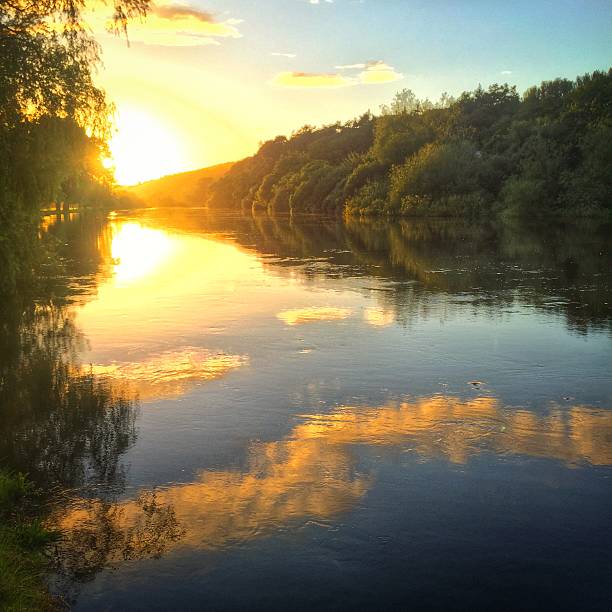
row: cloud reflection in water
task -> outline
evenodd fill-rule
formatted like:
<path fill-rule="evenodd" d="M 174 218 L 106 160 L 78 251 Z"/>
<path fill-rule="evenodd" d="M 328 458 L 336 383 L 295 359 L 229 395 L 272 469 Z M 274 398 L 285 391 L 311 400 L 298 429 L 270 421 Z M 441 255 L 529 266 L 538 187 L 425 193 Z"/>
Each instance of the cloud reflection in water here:
<path fill-rule="evenodd" d="M 227 354 L 194 347 L 185 347 L 181 349 L 168 351 L 154 355 L 142 361 L 126 362 L 114 361 L 106 365 L 97 364 L 92 366 L 93 373 L 100 376 L 108 376 L 114 380 L 127 382 L 135 387 L 143 400 L 150 400 L 179 397 L 199 382 L 220 378 L 229 372 L 247 364 L 249 360 L 248 356 Z"/>
<path fill-rule="evenodd" d="M 176 545 L 204 549 L 223 548 L 312 520 L 328 521 L 353 508 L 374 483 L 373 474 L 358 470 L 355 446 L 384 447 L 413 451 L 423 458 L 442 458 L 456 464 L 464 464 L 474 455 L 485 452 L 501 455 L 520 455 L 558 460 L 567 464 L 612 465 L 612 412 L 581 406 L 565 410 L 553 404 L 546 414 L 506 408 L 494 397 L 481 397 L 471 400 L 438 395 L 421 399 L 392 402 L 379 407 L 342 407 L 328 414 L 307 415 L 283 440 L 253 444 L 248 469 L 242 470 L 202 471 L 195 482 L 156 489 L 158 503 L 174 510 L 179 525 L 185 529 L 185 537 Z M 119 504 L 124 528 L 129 529 L 137 522 L 140 510 L 137 501 L 128 500 Z M 91 518 L 86 506 L 81 503 L 61 520 L 61 527 L 70 529 Z"/>
<path fill-rule="evenodd" d="M 286 324 L 291 326 L 320 321 L 334 321 L 343 320 L 349 317 L 352 313 L 351 309 L 347 308 L 329 307 L 309 307 L 305 308 L 290 309 L 279 312 L 276 316 Z"/>

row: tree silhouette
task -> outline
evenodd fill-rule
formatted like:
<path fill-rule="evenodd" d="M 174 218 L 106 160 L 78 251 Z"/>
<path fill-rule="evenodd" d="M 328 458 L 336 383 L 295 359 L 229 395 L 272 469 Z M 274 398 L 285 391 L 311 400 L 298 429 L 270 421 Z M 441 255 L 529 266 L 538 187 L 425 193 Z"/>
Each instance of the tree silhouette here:
<path fill-rule="evenodd" d="M 100 48 L 83 22 L 84 0 L 2 0 L 0 14 L 0 269 L 2 276 L 0 291 L 13 290 L 30 266 L 28 252 L 36 235 L 36 215 L 41 205 L 80 203 L 103 204 L 109 200 L 111 178 L 99 160 L 106 152 L 106 141 L 110 131 L 109 116 L 112 110 L 102 90 L 94 85 L 93 74 L 100 62 Z M 128 19 L 145 15 L 151 0 L 117 0 L 112 4 L 111 29 L 125 33 Z"/>

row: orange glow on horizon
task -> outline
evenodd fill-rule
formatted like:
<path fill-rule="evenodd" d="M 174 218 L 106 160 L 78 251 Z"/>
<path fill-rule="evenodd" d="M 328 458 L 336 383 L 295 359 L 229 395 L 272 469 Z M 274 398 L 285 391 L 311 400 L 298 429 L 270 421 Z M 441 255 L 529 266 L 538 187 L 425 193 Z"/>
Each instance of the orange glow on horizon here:
<path fill-rule="evenodd" d="M 134 108 L 125 108 L 118 113 L 116 123 L 117 130 L 110 141 L 111 159 L 102 161 L 104 165 L 114 167 L 116 180 L 121 185 L 130 185 L 186 170 L 190 167 L 180 138 L 172 128 L 159 119 L 148 113 Z"/>

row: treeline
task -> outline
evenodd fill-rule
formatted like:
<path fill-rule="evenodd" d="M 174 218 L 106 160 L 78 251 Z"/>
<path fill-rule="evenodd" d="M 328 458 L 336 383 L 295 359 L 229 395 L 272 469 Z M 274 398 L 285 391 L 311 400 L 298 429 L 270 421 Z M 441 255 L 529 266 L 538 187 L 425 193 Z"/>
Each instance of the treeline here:
<path fill-rule="evenodd" d="M 565 216 L 610 214 L 612 205 L 612 69 L 607 72 L 597 71 L 572 80 L 560 79 L 544 82 L 519 96 L 514 86 L 496 85 L 467 92 L 455 100 L 444 94 L 439 103 L 419 102 L 409 90 L 402 91 L 376 118 L 368 113 L 356 120 L 315 128 L 307 125 L 288 138 L 281 136 L 264 143 L 256 154 L 235 164 L 229 172 L 210 187 L 208 201 L 209 208 L 265 209 L 269 212 L 343 212 L 360 215 L 396 215 L 467 216 L 502 213 L 523 216 L 554 214 Z"/>

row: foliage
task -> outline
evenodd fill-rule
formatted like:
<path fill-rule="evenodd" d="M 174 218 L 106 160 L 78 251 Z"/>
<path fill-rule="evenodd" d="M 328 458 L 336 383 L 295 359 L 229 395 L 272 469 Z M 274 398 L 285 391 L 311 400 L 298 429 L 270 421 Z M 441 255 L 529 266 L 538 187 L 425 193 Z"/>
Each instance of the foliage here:
<path fill-rule="evenodd" d="M 31 490 L 31 483 L 29 483 L 25 475 L 21 473 L 11 474 L 5 471 L 0 471 L 0 516 L 5 517 Z"/>
<path fill-rule="evenodd" d="M 391 182 L 389 194 L 392 203 L 399 205 L 405 195 L 430 196 L 433 200 L 445 196 L 468 193 L 478 189 L 478 176 L 480 165 L 480 156 L 473 144 L 468 141 L 445 143 L 432 143 L 427 145 L 417 153 L 407 158 L 404 163 L 393 167 L 391 171 Z"/>
<path fill-rule="evenodd" d="M 358 190 L 356 194 L 348 199 L 346 205 L 346 209 L 348 213 L 360 213 L 366 215 L 386 214 L 389 210 L 388 189 L 388 180 L 377 180 L 375 181 L 369 181 Z"/>
<path fill-rule="evenodd" d="M 433 140 L 434 135 L 432 131 L 423 120 L 422 116 L 418 114 L 400 114 L 398 115 L 385 115 L 379 118 L 376 123 L 375 136 L 372 152 L 374 156 L 379 162 L 387 167 L 402 162 L 408 157 L 418 152 L 423 145 Z"/>
<path fill-rule="evenodd" d="M 37 520 L 27 520 L 26 515 L 26 504 L 33 491 L 32 485 L 23 473 L 11 473 L 0 469 L 0 610 L 49 610 L 57 608 L 44 587 L 43 576 L 49 563 L 48 558 L 45 554 L 45 548 L 57 539 L 57 534 L 47 529 Z"/>
<path fill-rule="evenodd" d="M 431 110 L 435 108 L 448 108 L 456 100 L 446 92 L 443 92 L 438 102 L 432 102 L 428 99 L 422 100 L 418 99 L 412 90 L 405 88 L 395 94 L 394 98 L 390 104 L 381 106 L 381 115 L 395 115 L 406 114 Z"/>
<path fill-rule="evenodd" d="M 298 210 L 311 212 L 329 210 L 337 210 L 342 207 L 344 199 L 344 184 L 354 167 L 355 161 L 369 150 L 373 142 L 374 119 L 369 113 L 344 124 L 337 123 L 317 129 L 305 125 L 288 139 L 281 136 L 262 144 L 257 154 L 236 163 L 227 174 L 215 182 L 209 190 L 208 205 L 212 208 L 237 208 L 248 210 L 254 207 L 276 212 Z"/>
<path fill-rule="evenodd" d="M 109 135 L 112 110 L 102 90 L 94 85 L 93 74 L 100 62 L 99 48 L 82 19 L 86 0 L 3 0 L 0 19 L 0 270 L 2 277 L 0 292 L 14 290 L 19 281 L 26 282 L 30 263 L 27 250 L 36 236 L 36 217 L 40 207 L 52 205 L 67 207 L 75 203 L 102 206 L 110 203 L 112 178 L 99 161 L 107 153 L 106 142 Z M 117 0 L 112 3 L 111 28 L 124 33 L 129 17 L 145 15 L 151 0 Z"/>
<path fill-rule="evenodd" d="M 419 101 L 410 89 L 399 92 L 378 118 L 368 114 L 351 122 L 315 128 L 306 126 L 288 138 L 280 136 L 263 144 L 257 154 L 238 163 L 209 189 L 209 208 L 263 208 L 273 212 L 342 212 L 366 215 L 433 215 L 466 216 L 501 213 L 507 215 L 609 215 L 612 210 L 612 146 L 612 70 L 584 75 L 573 81 L 559 78 L 528 89 L 521 99 L 515 88 L 504 84 L 464 93 L 456 100 L 444 94 L 439 102 Z"/>

